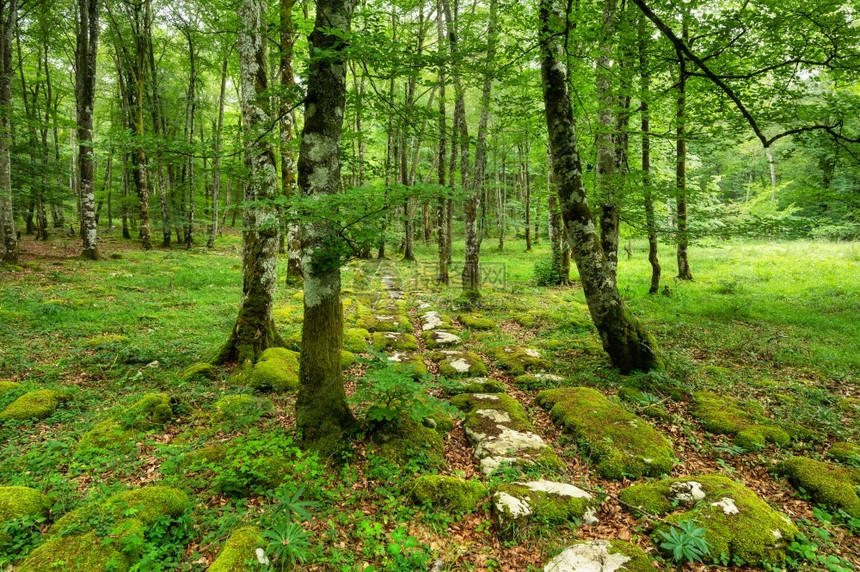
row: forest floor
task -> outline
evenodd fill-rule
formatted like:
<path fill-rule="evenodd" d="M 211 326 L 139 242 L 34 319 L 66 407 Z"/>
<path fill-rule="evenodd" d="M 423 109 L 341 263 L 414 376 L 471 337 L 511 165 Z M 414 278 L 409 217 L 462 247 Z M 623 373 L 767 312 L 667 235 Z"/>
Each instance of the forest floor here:
<path fill-rule="evenodd" d="M 836 505 L 780 476 L 780 462 L 794 455 L 835 463 L 830 447 L 836 442 L 860 443 L 860 244 L 801 242 L 715 242 L 691 247 L 692 283 L 671 279 L 674 257 L 664 251 L 664 291 L 649 297 L 647 253 L 638 242 L 620 257 L 619 286 L 630 307 L 656 337 L 666 368 L 658 373 L 621 376 L 608 366 L 579 287 L 540 288 L 531 280 L 535 262 L 549 256 L 545 242 L 525 253 L 523 241 L 510 241 L 501 253 L 489 237 L 483 244 L 484 293 L 479 308 L 462 308 L 455 283 L 445 290 L 434 283 L 435 253 L 431 246 L 418 246 L 418 263 L 353 261 L 344 270 L 347 327 L 385 328 L 361 322 L 400 312 L 408 320 L 400 332 L 416 336 L 418 358 L 437 379 L 447 357 L 427 347 L 426 312 L 438 312 L 455 341 L 456 358 L 470 353 L 523 409 L 533 430 L 564 463 L 550 468 L 539 463 L 483 476 L 462 414 L 444 429 L 442 460 L 427 452 L 393 458 L 378 440 L 358 437 L 340 462 L 305 455 L 296 445 L 293 392 L 258 394 L 251 410 L 226 418 L 212 405 L 228 394 L 253 394 L 246 377 L 238 380 L 227 367 L 212 376 L 181 377 L 185 368 L 212 358 L 226 338 L 235 319 L 241 284 L 240 236 L 230 232 L 212 249 L 139 251 L 136 242 L 106 236 L 100 246 L 107 259 L 94 263 L 77 260 L 77 242 L 61 237 L 42 244 L 24 239 L 21 268 L 0 268 L 0 379 L 21 383 L 5 392 L 0 380 L 0 410 L 31 389 L 57 389 L 65 400 L 43 420 L 0 420 L 0 487 L 29 486 L 48 496 L 51 510 L 41 518 L 0 522 L 0 568 L 13 570 L 53 537 L 49 529 L 62 515 L 125 489 L 157 485 L 174 487 L 191 496 L 188 506 L 149 525 L 129 562 L 138 570 L 205 570 L 220 553 L 232 531 L 247 523 L 277 530 L 275 514 L 293 510 L 305 532 L 294 532 L 302 570 L 428 571 L 439 560 L 443 570 L 539 570 L 575 540 L 617 539 L 640 546 L 659 569 L 704 570 L 704 564 L 672 565 L 649 521 L 631 513 L 616 495 L 628 486 L 657 479 L 625 475 L 616 480 L 599 475 L 588 435 L 571 435 L 535 399 L 547 388 L 592 387 L 669 438 L 674 447 L 672 477 L 718 474 L 737 480 L 794 521 L 799 530 L 783 564 L 763 565 L 775 570 L 860 570 L 860 503 Z M 481 481 L 491 492 L 513 480 L 546 479 L 575 485 L 603 499 L 590 526 L 576 518 L 500 530 L 489 493 L 465 515 L 410 500 L 413 479 L 431 472 Z M 790 441 L 750 451 L 734 442 L 730 429 L 718 434 L 693 411 L 702 392 L 715 392 L 766 426 L 792 427 Z M 92 440 L 96 424 L 125 419 L 144 395 L 156 391 L 172 396 L 169 419 L 120 431 L 121 439 Z M 381 369 L 397 351 L 369 346 L 345 372 L 348 394 L 369 395 L 363 376 Z M 277 294 L 275 321 L 287 340 L 301 330 L 301 292 L 280 282 Z M 541 356 L 535 363 L 503 363 L 506 346 Z M 447 404 L 450 381 L 421 384 Z M 748 569 L 747 563 L 726 554 L 720 569 Z M 842 458 L 848 471 L 860 469 L 860 457 Z M 471 328 L 463 317 L 485 317 L 489 323 Z M 367 414 L 367 403 L 355 403 L 360 418 Z M 519 377 L 542 371 L 559 377 Z"/>

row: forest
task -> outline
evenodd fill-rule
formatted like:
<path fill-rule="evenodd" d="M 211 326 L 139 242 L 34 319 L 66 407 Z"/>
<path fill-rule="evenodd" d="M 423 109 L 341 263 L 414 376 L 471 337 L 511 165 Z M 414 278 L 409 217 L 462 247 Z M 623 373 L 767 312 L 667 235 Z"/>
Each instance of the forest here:
<path fill-rule="evenodd" d="M 860 571 L 860 1 L 847 0 L 0 0 L 0 569 L 12 572 L 241 571 L 489 572 Z"/>

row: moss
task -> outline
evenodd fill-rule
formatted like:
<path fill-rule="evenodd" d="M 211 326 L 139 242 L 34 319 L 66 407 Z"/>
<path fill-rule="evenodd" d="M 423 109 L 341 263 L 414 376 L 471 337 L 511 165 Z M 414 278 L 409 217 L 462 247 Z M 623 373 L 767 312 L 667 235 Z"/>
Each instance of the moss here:
<path fill-rule="evenodd" d="M 486 377 L 476 377 L 452 381 L 445 386 L 445 390 L 448 395 L 457 395 L 467 393 L 505 393 L 505 387 L 498 381 L 494 379 Z"/>
<path fill-rule="evenodd" d="M 711 547 L 711 553 L 715 558 L 724 555 L 741 558 L 748 564 L 755 566 L 766 562 L 777 563 L 784 561 L 786 547 L 797 533 L 797 529 L 787 517 L 772 508 L 752 491 L 739 483 L 720 475 L 711 474 L 671 479 L 666 479 L 653 483 L 635 485 L 620 492 L 620 499 L 651 514 L 662 516 L 673 513 L 666 517 L 667 522 L 678 523 L 693 520 L 706 531 L 704 537 Z M 672 485 L 676 483 L 694 481 L 700 484 L 706 498 L 692 505 L 683 503 L 679 504 L 673 496 Z M 726 511 L 719 503 L 725 499 L 731 499 L 738 512 Z M 666 527 L 660 524 L 654 531 L 654 539 L 660 539 L 659 532 Z"/>
<path fill-rule="evenodd" d="M 621 387 L 618 394 L 620 399 L 633 405 L 637 408 L 639 413 L 645 416 L 666 421 L 670 420 L 671 416 L 662 404 L 658 403 L 651 403 L 647 400 L 645 392 L 635 388 L 629 387 Z"/>
<path fill-rule="evenodd" d="M 406 333 L 412 331 L 412 325 L 408 317 L 404 314 L 377 314 L 365 311 L 357 314 L 354 327 L 366 329 L 372 332 L 402 332 Z"/>
<path fill-rule="evenodd" d="M 216 422 L 226 422 L 232 424 L 240 423 L 243 424 L 250 424 L 273 410 L 274 406 L 271 400 L 264 398 L 260 398 L 245 394 L 225 395 L 213 404 L 214 411 L 211 419 Z"/>
<path fill-rule="evenodd" d="M 5 408 L 0 414 L 0 420 L 6 420 L 13 419 L 17 420 L 44 419 L 54 413 L 61 403 L 69 399 L 69 394 L 65 392 L 45 389 L 28 392 L 18 398 Z"/>
<path fill-rule="evenodd" d="M 100 335 L 89 338 L 85 341 L 85 346 L 96 349 L 100 349 L 124 345 L 128 344 L 130 340 L 128 336 L 117 334 L 103 334 L 105 335 Z"/>
<path fill-rule="evenodd" d="M 528 519 L 545 524 L 559 524 L 576 521 L 584 516 L 587 510 L 598 507 L 599 503 L 594 497 L 564 495 L 520 483 L 502 484 L 497 490 L 494 501 L 500 493 L 504 493 L 528 504 L 531 511 Z M 494 511 L 501 528 L 517 518 L 506 511 L 505 505 L 500 503 L 494 503 Z M 533 484 L 541 484 L 545 482 Z"/>
<path fill-rule="evenodd" d="M 432 429 L 418 424 L 410 420 L 404 420 L 396 427 L 386 427 L 377 431 L 373 434 L 372 439 L 376 446 L 374 451 L 378 456 L 402 466 L 414 463 L 429 469 L 444 469 L 445 465 L 444 456 L 444 440 L 438 432 Z"/>
<path fill-rule="evenodd" d="M 433 349 L 445 347 L 454 347 L 462 344 L 462 340 L 459 335 L 449 331 L 437 329 L 422 332 L 422 337 L 428 349 Z"/>
<path fill-rule="evenodd" d="M 812 498 L 816 502 L 835 509 L 841 509 L 856 518 L 860 518 L 860 497 L 858 497 L 856 486 L 860 484 L 860 470 L 852 467 L 845 467 L 804 457 L 791 457 L 780 464 L 777 469 L 778 473 L 786 477 L 796 486 L 805 490 Z"/>
<path fill-rule="evenodd" d="M 368 330 L 361 328 L 349 328 L 344 331 L 343 345 L 345 349 L 351 352 L 360 353 L 366 352 L 368 349 L 368 344 L 367 340 L 372 336 Z"/>
<path fill-rule="evenodd" d="M 699 392 L 693 395 L 693 415 L 701 420 L 704 429 L 708 432 L 735 436 L 734 444 L 747 450 L 758 450 L 764 447 L 767 442 L 785 447 L 792 439 L 786 431 L 762 416 L 763 410 L 758 403 L 742 403 L 728 397 L 709 392 Z"/>
<path fill-rule="evenodd" d="M 852 463 L 860 465 L 860 446 L 847 442 L 836 442 L 828 449 L 828 455 L 832 458 L 843 463 L 850 464 Z"/>
<path fill-rule="evenodd" d="M 372 334 L 372 344 L 375 350 L 382 352 L 387 350 L 406 351 L 414 351 L 418 350 L 418 344 L 416 338 L 411 334 L 405 334 L 389 332 L 376 332 Z"/>
<path fill-rule="evenodd" d="M 20 384 L 12 381 L 6 380 L 0 380 L 0 396 L 2 396 L 8 392 L 12 391 L 20 387 Z"/>
<path fill-rule="evenodd" d="M 250 376 L 250 386 L 259 391 L 272 391 L 278 393 L 298 389 L 299 353 L 283 348 L 273 347 L 266 350 L 262 353 Z"/>
<path fill-rule="evenodd" d="M 656 476 L 672 471 L 674 453 L 671 442 L 644 420 L 610 401 L 594 389 L 579 387 L 544 390 L 537 395 L 537 404 L 551 409 L 550 416 L 555 423 L 562 426 L 584 445 L 592 459 L 597 463 L 596 468 L 599 474 L 607 478 L 620 479 L 627 475 L 637 479 L 644 475 Z"/>
<path fill-rule="evenodd" d="M 493 320 L 472 314 L 459 314 L 458 319 L 462 325 L 470 329 L 483 330 L 491 330 L 495 328 L 495 323 Z"/>
<path fill-rule="evenodd" d="M 346 369 L 353 365 L 356 361 L 356 356 L 352 353 L 346 350 L 341 350 L 340 355 L 340 361 L 341 369 Z"/>
<path fill-rule="evenodd" d="M 537 323 L 537 319 L 535 315 L 526 313 L 528 314 L 520 314 L 513 317 L 513 321 L 522 327 L 526 328 L 530 328 L 534 327 Z"/>
<path fill-rule="evenodd" d="M 424 475 L 415 479 L 411 485 L 411 496 L 416 503 L 444 507 L 454 513 L 461 513 L 472 512 L 478 509 L 479 504 L 489 493 L 485 485 L 478 481 L 472 480 L 465 480 L 457 477 L 437 475 Z"/>
<path fill-rule="evenodd" d="M 302 331 L 300 330 L 288 335 L 285 342 L 287 348 L 293 351 L 300 352 L 302 347 Z"/>
<path fill-rule="evenodd" d="M 860 412 L 860 398 L 849 397 L 847 398 L 841 399 L 837 405 L 837 409 L 842 412 L 848 414 L 856 413 Z"/>
<path fill-rule="evenodd" d="M 94 449 L 114 451 L 127 454 L 135 451 L 135 447 L 134 432 L 129 429 L 125 429 L 117 420 L 109 419 L 100 422 L 82 436 L 78 444 L 76 454 L 83 453 Z"/>
<path fill-rule="evenodd" d="M 63 516 L 48 530 L 52 533 L 82 532 L 90 529 L 96 520 L 109 516 L 119 520 L 127 516 L 132 516 L 146 527 L 150 526 L 163 516 L 180 516 L 186 509 L 190 502 L 188 495 L 179 489 L 161 486 L 148 486 L 142 488 L 123 491 L 112 495 L 101 501 L 86 505 Z"/>
<path fill-rule="evenodd" d="M 261 531 L 257 526 L 245 526 L 233 531 L 212 565 L 208 568 L 208 572 L 244 572 L 257 566 L 256 549 L 266 546 Z"/>
<path fill-rule="evenodd" d="M 93 531 L 82 535 L 68 536 L 55 536 L 36 548 L 18 568 L 18 572 L 44 572 L 52 570 L 70 572 L 123 572 L 130 569 L 131 559 L 120 551 L 114 542 L 104 543 Z"/>
<path fill-rule="evenodd" d="M 539 374 L 525 374 L 515 377 L 515 383 L 519 388 L 527 390 L 540 389 L 555 387 L 557 387 L 565 380 L 562 377 L 551 374 L 537 373 Z"/>
<path fill-rule="evenodd" d="M 303 308 L 298 306 L 289 305 L 284 307 L 275 309 L 273 311 L 273 318 L 279 322 L 296 323 L 300 323 L 303 319 Z"/>
<path fill-rule="evenodd" d="M 466 418 L 464 424 L 468 429 L 484 434 L 492 435 L 498 432 L 497 423 L 476 411 L 490 409 L 507 413 L 510 419 L 505 425 L 517 431 L 535 431 L 523 406 L 514 398 L 504 393 L 495 394 L 462 394 L 451 398 L 451 404 L 466 413 Z"/>
<path fill-rule="evenodd" d="M 395 365 L 399 369 L 407 371 L 412 374 L 413 378 L 418 379 L 427 374 L 427 368 L 420 354 L 408 352 L 395 352 L 387 358 L 388 362 Z"/>
<path fill-rule="evenodd" d="M 523 374 L 528 370 L 536 369 L 541 370 L 547 369 L 549 366 L 548 362 L 542 358 L 540 353 L 537 349 L 531 348 L 522 348 L 514 346 L 502 346 L 493 350 L 493 356 L 501 367 L 509 370 L 512 374 L 517 375 Z"/>
<path fill-rule="evenodd" d="M 120 421 L 124 428 L 132 428 L 146 430 L 160 427 L 172 420 L 175 415 L 174 407 L 178 402 L 166 393 L 150 393 L 145 395 L 124 412 Z"/>
<path fill-rule="evenodd" d="M 16 519 L 27 516 L 47 517 L 50 504 L 48 498 L 40 492 L 32 488 L 17 486 L 0 487 L 0 544 L 7 542 L 9 538 L 7 534 L 2 531 L 5 524 Z"/>
<path fill-rule="evenodd" d="M 179 378 L 183 381 L 208 379 L 211 380 L 216 378 L 218 374 L 218 371 L 216 367 L 209 363 L 201 362 L 202 363 L 197 363 L 187 368 L 180 374 Z"/>
<path fill-rule="evenodd" d="M 430 358 L 439 364 L 439 372 L 444 376 L 448 378 L 477 377 L 483 377 L 487 375 L 487 368 L 480 356 L 472 352 L 466 351 L 439 351 L 430 353 Z"/>

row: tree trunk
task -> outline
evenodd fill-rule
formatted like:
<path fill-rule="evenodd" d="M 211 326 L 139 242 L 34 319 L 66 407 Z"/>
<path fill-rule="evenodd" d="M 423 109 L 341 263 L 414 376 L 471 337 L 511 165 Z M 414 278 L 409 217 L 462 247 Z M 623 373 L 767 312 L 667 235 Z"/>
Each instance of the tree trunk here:
<path fill-rule="evenodd" d="M 189 52 L 189 79 L 186 102 L 186 114 L 185 137 L 189 151 L 193 149 L 196 129 L 196 89 L 197 77 L 196 52 L 191 29 L 183 27 L 183 32 L 186 36 Z M 184 181 L 187 186 L 187 197 L 188 203 L 187 216 L 184 227 L 184 243 L 186 248 L 190 248 L 193 243 L 193 228 L 195 213 L 195 167 L 193 153 L 189 152 L 184 168 Z"/>
<path fill-rule="evenodd" d="M 256 361 L 260 354 L 269 347 L 283 345 L 283 341 L 275 329 L 273 318 L 274 295 L 277 282 L 278 221 L 276 209 L 270 203 L 279 194 L 274 153 L 271 142 L 264 136 L 270 128 L 270 99 L 266 64 L 265 7 L 263 0 L 243 0 L 238 8 L 239 24 L 238 48 L 241 80 L 241 109 L 244 126 L 244 159 L 248 177 L 244 187 L 243 232 L 243 290 L 241 304 L 231 335 L 216 359 L 215 363 L 224 363 L 234 360 L 244 367 L 247 363 Z"/>
<path fill-rule="evenodd" d="M 567 16 L 562 5 L 551 0 L 540 0 L 541 71 L 546 118 L 552 159 L 563 219 L 571 245 L 592 319 L 600 335 L 603 346 L 614 366 L 624 373 L 634 370 L 649 370 L 660 366 L 654 340 L 625 305 L 618 290 L 612 265 L 605 256 L 588 203 L 582 176 L 582 168 L 568 86 L 567 72 L 563 61 L 564 53 L 563 39 Z"/>
<path fill-rule="evenodd" d="M 437 51 L 440 63 L 438 75 L 439 89 L 438 133 L 439 139 L 437 173 L 440 189 L 444 188 L 446 184 L 447 122 L 446 97 L 446 82 L 444 61 L 445 39 L 443 16 L 442 0 L 436 0 L 437 16 Z M 439 197 L 437 209 L 438 275 L 438 282 L 447 286 L 449 283 L 447 235 L 447 200 L 443 194 Z"/>
<path fill-rule="evenodd" d="M 300 385 L 297 403 L 297 425 L 302 432 L 303 442 L 308 446 L 325 450 L 337 448 L 341 442 L 343 432 L 352 429 L 356 423 L 346 403 L 340 361 L 343 331 L 340 267 L 336 230 L 330 222 L 320 219 L 304 224 L 302 231 L 302 263 L 304 279 L 304 315 L 299 377 Z M 315 49 L 326 55 L 311 59 L 305 107 L 305 118 L 298 164 L 298 183 L 303 197 L 338 194 L 341 170 L 339 153 L 346 93 L 346 77 L 342 52 L 345 46 L 342 37 L 349 34 L 350 23 L 355 0 L 318 0 L 315 27 L 310 39 Z"/>
<path fill-rule="evenodd" d="M 78 0 L 78 15 L 76 61 L 77 136 L 80 147 L 78 162 L 79 187 L 82 207 L 82 224 L 83 242 L 81 258 L 96 260 L 100 257 L 97 245 L 97 226 L 94 207 L 94 172 L 92 142 L 93 112 L 95 92 L 98 38 L 99 32 L 99 15 L 98 0 Z"/>
<path fill-rule="evenodd" d="M 295 155 L 293 150 L 294 128 L 294 117 L 292 110 L 295 100 L 292 90 L 294 88 L 293 59 L 295 40 L 295 30 L 292 17 L 294 0 L 280 0 L 280 51 L 279 70 L 282 93 L 280 101 L 280 134 L 281 180 L 282 193 L 287 197 L 293 196 L 296 191 Z M 301 243 L 298 224 L 288 221 L 286 230 L 287 234 L 285 244 L 288 259 L 286 281 L 296 281 L 302 277 L 301 258 Z"/>
<path fill-rule="evenodd" d="M 525 228 L 526 250 L 527 252 L 532 250 L 531 217 L 531 191 L 529 178 L 527 152 L 521 156 L 521 174 L 525 195 L 524 216 L 525 214 Z M 523 153 L 521 148 L 521 154 Z"/>
<path fill-rule="evenodd" d="M 642 136 L 641 145 L 644 201 L 649 250 L 648 258 L 652 271 L 649 293 L 654 294 L 658 292 L 661 272 L 658 256 L 657 227 L 652 192 L 653 192 L 650 171 L 650 109 L 649 105 L 650 95 L 650 72 L 647 59 L 647 43 L 649 35 L 646 19 L 643 15 L 639 22 L 639 49 L 641 73 L 641 128 Z"/>
<path fill-rule="evenodd" d="M 612 89 L 612 47 L 615 35 L 615 24 L 617 5 L 617 0 L 605 0 L 603 15 L 601 39 L 598 49 L 599 54 L 596 65 L 596 85 L 598 105 L 598 127 L 596 157 L 597 184 L 600 203 L 600 219 L 601 245 L 614 274 L 617 270 L 617 261 L 619 241 L 619 213 L 615 167 L 616 163 L 615 144 L 613 137 L 613 130 L 615 126 L 615 96 Z"/>
<path fill-rule="evenodd" d="M 10 151 L 11 137 L 12 86 L 13 69 L 12 64 L 12 34 L 17 22 L 17 0 L 1 0 L 0 5 L 0 63 L 0 229 L 3 235 L 3 254 L 2 261 L 9 264 L 18 264 L 18 245 L 12 204 L 11 157 Z"/>
<path fill-rule="evenodd" d="M 214 248 L 215 242 L 218 235 L 219 211 L 219 201 L 221 189 L 222 172 L 221 174 L 222 162 L 221 153 L 225 98 L 228 61 L 226 55 L 222 63 L 221 83 L 220 86 L 218 115 L 214 129 L 214 153 L 213 180 L 211 202 L 211 218 L 207 248 Z"/>
<path fill-rule="evenodd" d="M 688 257 L 688 243 L 689 239 L 687 217 L 687 196 L 686 163 L 687 146 L 686 141 L 686 83 L 687 79 L 686 62 L 685 55 L 678 50 L 679 66 L 679 76 L 677 106 L 677 144 L 676 173 L 677 201 L 676 210 L 678 278 L 682 280 L 693 280 Z M 683 41 L 687 41 L 689 33 L 688 15 L 683 14 Z"/>

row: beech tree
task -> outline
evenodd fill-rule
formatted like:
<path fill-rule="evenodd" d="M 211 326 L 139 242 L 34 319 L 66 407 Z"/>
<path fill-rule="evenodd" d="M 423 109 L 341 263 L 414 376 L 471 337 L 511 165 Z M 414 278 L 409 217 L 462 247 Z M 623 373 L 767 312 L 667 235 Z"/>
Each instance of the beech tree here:
<path fill-rule="evenodd" d="M 3 236 L 3 263 L 18 264 L 18 245 L 13 213 L 10 144 L 11 140 L 12 90 L 12 37 L 17 18 L 17 0 L 1 0 L 0 5 L 0 224 Z"/>
<path fill-rule="evenodd" d="M 99 11 L 98 0 L 78 0 L 78 27 L 76 51 L 76 66 L 77 138 L 79 146 L 78 162 L 79 190 L 81 201 L 82 229 L 83 244 L 82 257 L 95 260 L 99 258 L 95 207 L 93 154 L 92 143 L 93 111 L 95 99 L 95 90 L 98 40 L 99 34 Z"/>

